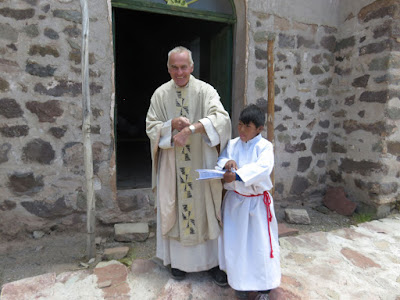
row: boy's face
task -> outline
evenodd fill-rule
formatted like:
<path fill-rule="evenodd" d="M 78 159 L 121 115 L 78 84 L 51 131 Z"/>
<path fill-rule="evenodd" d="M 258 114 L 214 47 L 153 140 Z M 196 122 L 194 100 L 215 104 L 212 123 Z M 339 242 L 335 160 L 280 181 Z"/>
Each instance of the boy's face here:
<path fill-rule="evenodd" d="M 238 130 L 240 138 L 243 142 L 247 142 L 252 139 L 256 136 L 263 130 L 264 126 L 260 126 L 257 128 L 253 122 L 248 123 L 250 124 L 245 124 L 241 121 L 239 121 L 238 128 Z"/>

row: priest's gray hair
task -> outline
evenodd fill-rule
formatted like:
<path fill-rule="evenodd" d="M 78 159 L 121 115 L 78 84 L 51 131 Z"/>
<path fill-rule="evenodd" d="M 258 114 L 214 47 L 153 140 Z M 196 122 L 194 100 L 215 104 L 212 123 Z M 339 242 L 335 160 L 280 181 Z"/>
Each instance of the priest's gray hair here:
<path fill-rule="evenodd" d="M 170 58 L 171 54 L 176 53 L 188 52 L 189 56 L 190 66 L 191 68 L 194 64 L 192 57 L 192 52 L 188 49 L 182 46 L 178 46 L 169 51 L 168 56 L 167 66 L 169 69 L 170 65 Z"/>

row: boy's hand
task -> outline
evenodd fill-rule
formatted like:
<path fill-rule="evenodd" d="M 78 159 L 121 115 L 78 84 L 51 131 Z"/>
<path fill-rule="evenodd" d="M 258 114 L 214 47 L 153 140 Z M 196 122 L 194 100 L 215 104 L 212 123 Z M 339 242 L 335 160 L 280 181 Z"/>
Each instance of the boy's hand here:
<path fill-rule="evenodd" d="M 224 173 L 223 180 L 224 178 L 224 182 L 228 183 L 232 182 L 236 180 L 236 173 L 230 171 L 230 169 L 229 169 Z"/>
<path fill-rule="evenodd" d="M 230 171 L 232 168 L 236 170 L 238 169 L 236 162 L 234 160 L 230 160 L 225 164 L 224 169 L 225 169 Z"/>

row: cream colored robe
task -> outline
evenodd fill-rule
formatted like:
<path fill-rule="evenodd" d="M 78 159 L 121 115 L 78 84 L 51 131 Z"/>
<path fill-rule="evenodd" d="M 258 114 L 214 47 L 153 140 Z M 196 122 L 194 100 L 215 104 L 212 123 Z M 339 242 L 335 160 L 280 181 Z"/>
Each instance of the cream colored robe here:
<path fill-rule="evenodd" d="M 217 264 L 216 242 L 220 232 L 219 226 L 222 190 L 222 185 L 219 180 L 205 181 L 196 181 L 197 175 L 196 169 L 203 168 L 214 168 L 218 157 L 217 145 L 220 144 L 221 152 L 230 138 L 231 130 L 229 115 L 224 109 L 219 99 L 219 95 L 213 87 L 191 76 L 188 85 L 183 88 L 177 87 L 172 80 L 164 84 L 156 90 L 152 97 L 146 120 L 146 131 L 151 143 L 153 182 L 153 188 L 157 196 L 158 213 L 157 228 L 157 256 L 164 260 L 165 265 L 170 263 L 175 267 L 188 272 L 204 270 Z M 202 122 L 207 134 L 192 134 L 186 147 L 175 147 L 172 143 L 172 136 L 178 132 L 171 132 L 171 120 L 181 115 L 187 117 L 191 123 Z M 210 255 L 214 257 L 202 262 L 196 255 L 206 256 Z M 204 252 L 204 247 L 209 250 Z M 174 255 L 178 261 L 174 261 Z"/>

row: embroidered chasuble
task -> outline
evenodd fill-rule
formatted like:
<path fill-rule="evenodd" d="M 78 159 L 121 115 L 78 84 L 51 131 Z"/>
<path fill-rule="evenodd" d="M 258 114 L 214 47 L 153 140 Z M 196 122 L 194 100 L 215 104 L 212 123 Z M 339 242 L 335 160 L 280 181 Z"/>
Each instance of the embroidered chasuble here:
<path fill-rule="evenodd" d="M 177 185 L 178 215 L 179 228 L 180 236 L 190 241 L 192 235 L 196 235 L 196 223 L 195 216 L 193 212 L 194 207 L 193 190 L 193 171 L 191 167 L 192 163 L 192 159 L 191 146 L 192 136 L 190 136 L 187 144 L 183 147 L 175 147 Z M 184 88 L 177 88 L 176 111 L 176 117 L 182 116 L 189 118 L 189 108 L 186 89 Z"/>
<path fill-rule="evenodd" d="M 183 245 L 190 246 L 197 245 L 218 237 L 220 230 L 220 217 L 222 185 L 220 180 L 196 181 L 197 174 L 195 170 L 203 168 L 214 168 L 218 157 L 217 145 L 220 144 L 221 152 L 230 138 L 231 128 L 229 116 L 221 104 L 218 94 L 212 86 L 191 76 L 189 82 L 185 87 L 177 87 L 172 80 L 159 87 L 153 95 L 146 120 L 146 132 L 150 139 L 151 145 L 153 168 L 153 190 L 157 192 L 160 213 L 161 233 L 163 237 L 175 240 Z M 206 134 L 194 134 L 189 137 L 187 144 L 183 147 L 175 147 L 171 141 L 177 130 L 171 131 L 171 120 L 180 116 L 188 118 L 191 123 L 201 122 L 205 128 Z"/>

